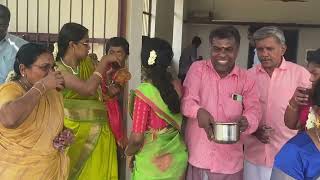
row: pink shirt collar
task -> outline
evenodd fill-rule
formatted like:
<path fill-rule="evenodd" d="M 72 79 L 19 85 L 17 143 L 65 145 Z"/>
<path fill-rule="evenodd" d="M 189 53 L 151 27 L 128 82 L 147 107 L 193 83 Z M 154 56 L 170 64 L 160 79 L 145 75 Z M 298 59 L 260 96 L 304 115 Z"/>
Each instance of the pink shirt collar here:
<path fill-rule="evenodd" d="M 275 69 L 283 70 L 287 70 L 288 66 L 287 68 L 287 62 L 283 56 L 281 64 L 278 68 Z M 258 64 L 257 67 L 257 71 L 262 72 L 266 72 L 263 68 L 261 64 Z"/>

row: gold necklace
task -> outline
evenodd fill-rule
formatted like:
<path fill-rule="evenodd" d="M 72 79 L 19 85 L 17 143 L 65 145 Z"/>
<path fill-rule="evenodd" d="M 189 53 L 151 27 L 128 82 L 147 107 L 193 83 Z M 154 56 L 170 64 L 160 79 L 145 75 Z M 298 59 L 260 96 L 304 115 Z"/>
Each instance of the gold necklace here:
<path fill-rule="evenodd" d="M 75 75 L 77 75 L 79 72 L 79 67 L 78 65 L 76 69 L 78 70 L 74 71 L 74 69 L 72 67 L 66 64 L 65 63 L 62 58 L 60 58 L 63 65 L 68 68 L 71 69 L 72 73 Z"/>
<path fill-rule="evenodd" d="M 27 91 L 31 88 L 28 88 L 28 87 L 25 83 L 20 80 L 22 79 L 17 80 L 19 81 L 19 83 L 24 90 Z"/>

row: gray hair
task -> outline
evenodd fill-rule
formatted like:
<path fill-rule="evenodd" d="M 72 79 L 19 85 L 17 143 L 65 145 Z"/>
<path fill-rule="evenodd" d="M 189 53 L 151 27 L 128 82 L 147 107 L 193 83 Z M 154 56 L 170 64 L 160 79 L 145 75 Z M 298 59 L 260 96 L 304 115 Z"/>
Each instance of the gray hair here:
<path fill-rule="evenodd" d="M 259 29 L 253 34 L 253 38 L 254 42 L 270 37 L 275 37 L 273 38 L 277 39 L 280 44 L 285 45 L 285 37 L 283 31 L 278 28 L 279 27 L 271 26 L 267 26 Z"/>

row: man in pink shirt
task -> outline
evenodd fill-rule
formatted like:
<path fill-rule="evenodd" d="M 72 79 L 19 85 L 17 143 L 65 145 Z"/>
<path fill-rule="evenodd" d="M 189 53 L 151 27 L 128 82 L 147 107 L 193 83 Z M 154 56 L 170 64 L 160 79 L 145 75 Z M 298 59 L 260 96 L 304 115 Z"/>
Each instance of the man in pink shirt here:
<path fill-rule="evenodd" d="M 182 99 L 182 113 L 188 118 L 186 128 L 186 141 L 189 153 L 189 163 L 187 175 L 187 180 L 201 180 L 205 179 L 214 180 L 243 180 L 243 145 L 242 141 L 243 135 L 247 135 L 256 131 L 261 113 L 259 101 L 259 94 L 253 78 L 247 75 L 247 71 L 236 66 L 235 61 L 238 54 L 240 42 L 240 36 L 238 30 L 231 26 L 225 26 L 216 29 L 211 32 L 209 38 L 211 49 L 211 59 L 194 62 L 191 66 L 184 82 L 184 95 Z M 240 141 L 234 144 L 219 144 L 212 141 L 213 133 L 212 124 L 215 122 L 238 122 L 240 127 L 241 135 Z"/>
<path fill-rule="evenodd" d="M 257 131 L 244 140 L 245 148 L 244 179 L 247 180 L 270 180 L 271 173 L 275 155 L 276 155 L 285 142 L 295 135 L 297 131 L 291 130 L 285 126 L 284 119 L 284 114 L 290 99 L 294 93 L 297 87 L 306 87 L 310 86 L 310 73 L 303 67 L 285 60 L 283 56 L 286 50 L 285 39 L 283 32 L 279 28 L 270 26 L 271 27 L 264 27 L 256 31 L 253 36 L 257 52 L 261 64 L 257 65 L 249 70 L 250 77 L 255 77 L 260 93 L 260 101 L 262 109 L 262 116 Z"/>

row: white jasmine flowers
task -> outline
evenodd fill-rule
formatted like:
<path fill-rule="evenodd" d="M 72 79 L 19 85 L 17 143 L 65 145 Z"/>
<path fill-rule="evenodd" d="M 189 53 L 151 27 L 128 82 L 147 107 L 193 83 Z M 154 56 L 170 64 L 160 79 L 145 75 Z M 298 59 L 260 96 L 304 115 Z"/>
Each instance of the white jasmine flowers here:
<path fill-rule="evenodd" d="M 148 60 L 148 65 L 152 65 L 155 64 L 155 61 L 157 57 L 156 51 L 154 50 L 150 51 L 150 52 Z"/>
<path fill-rule="evenodd" d="M 15 74 L 14 70 L 13 70 L 9 72 L 5 81 L 6 82 L 12 81 L 16 74 Z"/>
<path fill-rule="evenodd" d="M 306 124 L 306 128 L 308 129 L 312 129 L 311 128 L 315 127 L 316 122 L 317 118 L 315 113 L 313 109 L 310 107 L 308 117 Z"/>
<path fill-rule="evenodd" d="M 54 46 L 53 53 L 52 53 L 54 57 L 54 61 L 56 59 L 58 52 L 58 45 L 56 41 L 53 45 Z"/>

